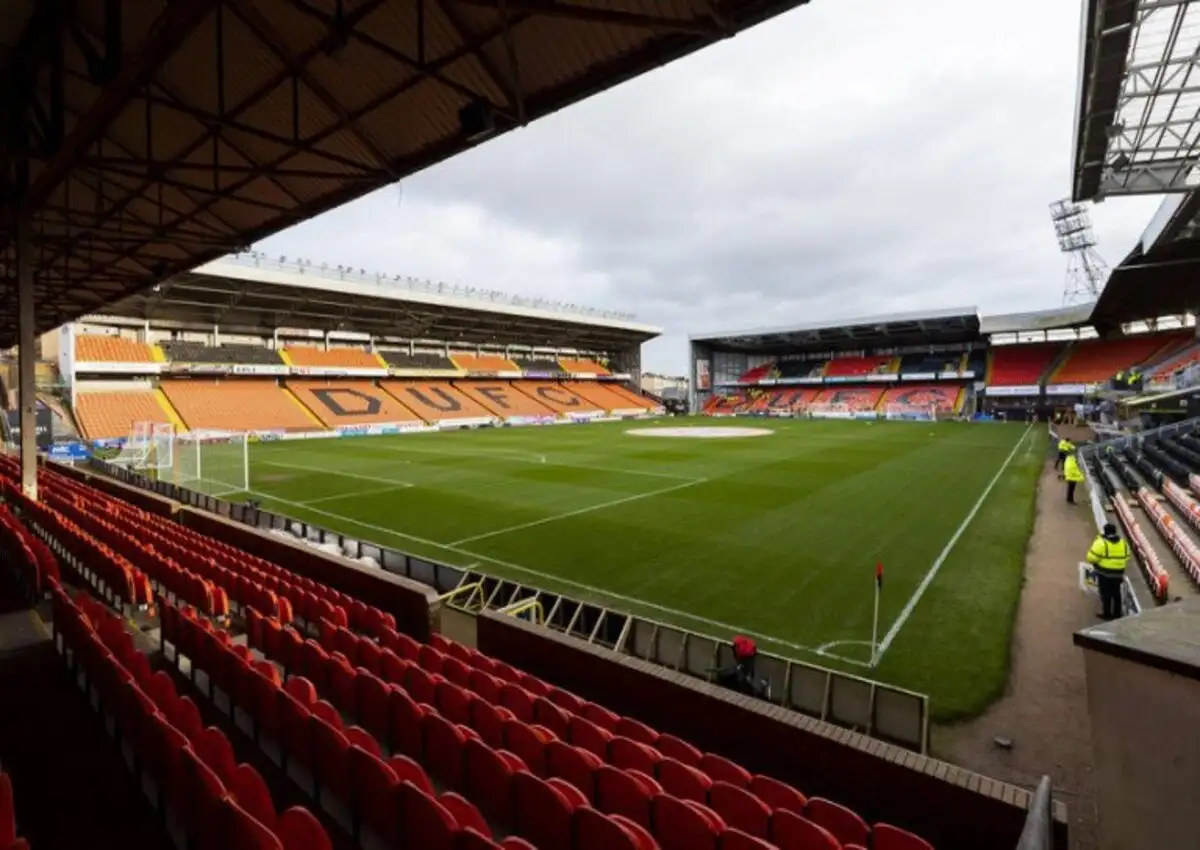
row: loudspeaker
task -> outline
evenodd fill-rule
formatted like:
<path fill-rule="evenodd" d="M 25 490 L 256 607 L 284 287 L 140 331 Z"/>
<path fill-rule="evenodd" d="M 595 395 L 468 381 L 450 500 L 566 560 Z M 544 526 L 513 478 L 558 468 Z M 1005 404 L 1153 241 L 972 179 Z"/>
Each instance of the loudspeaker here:
<path fill-rule="evenodd" d="M 495 115 L 490 104 L 483 101 L 474 101 L 462 107 L 459 111 L 459 121 L 462 134 L 470 141 L 475 142 L 488 138 L 496 132 Z"/>

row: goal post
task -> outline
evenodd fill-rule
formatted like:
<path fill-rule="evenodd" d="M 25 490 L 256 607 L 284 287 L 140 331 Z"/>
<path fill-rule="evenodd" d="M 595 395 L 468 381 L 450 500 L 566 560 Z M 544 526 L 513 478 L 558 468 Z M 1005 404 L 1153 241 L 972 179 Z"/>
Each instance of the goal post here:
<path fill-rule="evenodd" d="M 927 405 L 887 404 L 885 411 L 885 419 L 895 421 L 936 421 L 938 417 L 938 409 L 936 405 Z"/>
<path fill-rule="evenodd" d="M 854 417 L 854 412 L 851 406 L 843 403 L 810 403 L 807 407 L 807 414 L 810 418 L 819 419 L 849 419 Z"/>
<path fill-rule="evenodd" d="M 247 434 L 240 432 L 204 430 L 183 433 L 175 436 L 173 484 L 214 496 L 246 493 L 250 492 L 250 476 Z"/>

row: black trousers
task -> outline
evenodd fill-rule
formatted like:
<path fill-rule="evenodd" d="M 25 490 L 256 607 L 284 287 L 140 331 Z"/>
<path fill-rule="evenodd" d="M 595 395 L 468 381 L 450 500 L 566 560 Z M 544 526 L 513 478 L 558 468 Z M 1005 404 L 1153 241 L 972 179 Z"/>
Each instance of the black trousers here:
<path fill-rule="evenodd" d="M 1066 498 L 1069 503 L 1074 503 L 1074 496 L 1077 482 L 1073 481 L 1067 481 L 1067 489 Z"/>
<path fill-rule="evenodd" d="M 1122 575 L 1117 573 L 1107 573 L 1103 571 L 1096 570 L 1098 590 L 1102 606 L 1102 617 L 1106 619 L 1115 619 L 1123 616 L 1121 594 L 1123 579 Z"/>
<path fill-rule="evenodd" d="M 1067 456 L 1067 452 L 1059 451 L 1055 462 L 1055 470 L 1059 469 L 1063 467 Z"/>

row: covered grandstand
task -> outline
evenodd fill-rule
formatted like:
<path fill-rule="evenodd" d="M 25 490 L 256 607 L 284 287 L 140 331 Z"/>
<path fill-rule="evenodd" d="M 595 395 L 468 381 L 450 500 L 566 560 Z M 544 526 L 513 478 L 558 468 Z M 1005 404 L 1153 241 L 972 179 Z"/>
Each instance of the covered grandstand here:
<path fill-rule="evenodd" d="M 213 263 L 111 306 L 104 314 L 64 326 L 59 333 L 59 369 L 83 436 L 92 443 L 119 444 L 137 422 L 172 424 L 178 432 L 211 430 L 252 432 L 260 438 L 317 431 L 382 433 L 431 427 L 456 427 L 646 415 L 658 405 L 635 391 L 640 373 L 640 345 L 658 334 L 658 328 L 575 306 L 533 305 L 445 286 L 401 284 L 380 278 L 346 280 L 344 273 L 268 262 L 259 257 L 242 262 Z"/>

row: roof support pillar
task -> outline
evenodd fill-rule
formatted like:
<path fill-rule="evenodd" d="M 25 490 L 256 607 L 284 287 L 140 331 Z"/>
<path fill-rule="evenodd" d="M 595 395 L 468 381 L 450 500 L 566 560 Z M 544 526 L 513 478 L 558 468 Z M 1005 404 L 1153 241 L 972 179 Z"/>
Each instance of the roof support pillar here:
<path fill-rule="evenodd" d="M 18 375 L 20 453 L 22 492 L 30 499 L 37 501 L 37 446 L 35 369 L 36 353 L 34 278 L 34 252 L 32 228 L 32 212 L 27 205 L 22 205 L 18 213 L 17 230 L 18 337 L 19 352 Z"/>

